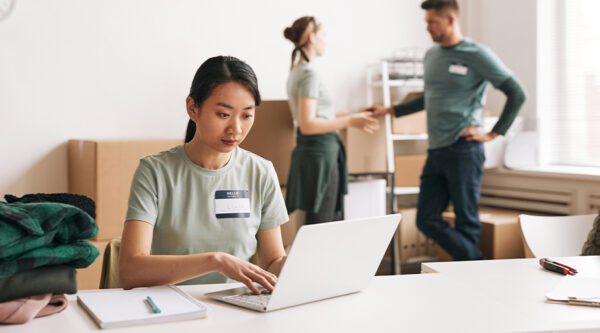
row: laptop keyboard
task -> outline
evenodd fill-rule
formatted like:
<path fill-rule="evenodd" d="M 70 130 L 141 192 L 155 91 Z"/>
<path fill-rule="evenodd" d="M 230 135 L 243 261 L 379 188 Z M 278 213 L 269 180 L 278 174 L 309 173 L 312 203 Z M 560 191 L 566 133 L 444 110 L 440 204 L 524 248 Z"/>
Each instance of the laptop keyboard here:
<path fill-rule="evenodd" d="M 251 292 L 242 294 L 224 297 L 224 299 L 230 300 L 238 302 L 245 304 L 254 305 L 264 307 L 268 304 L 271 294 L 265 291 L 259 295 L 257 295 Z"/>

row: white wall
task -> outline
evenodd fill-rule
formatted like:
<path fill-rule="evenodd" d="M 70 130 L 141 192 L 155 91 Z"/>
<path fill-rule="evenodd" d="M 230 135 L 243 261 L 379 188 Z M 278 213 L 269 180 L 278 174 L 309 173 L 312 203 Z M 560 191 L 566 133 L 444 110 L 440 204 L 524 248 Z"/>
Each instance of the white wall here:
<path fill-rule="evenodd" d="M 536 98 L 537 58 L 537 0 L 463 0 L 459 2 L 462 6 L 461 21 L 464 34 L 481 43 L 489 46 L 511 70 L 522 84 L 527 92 L 528 98 L 521 110 L 520 115 L 525 119 L 525 129 L 535 129 L 537 116 L 536 112 L 537 102 Z M 486 108 L 496 114 L 500 113 L 506 100 L 504 94 L 490 86 Z"/>
<path fill-rule="evenodd" d="M 431 43 L 425 30 L 420 0 L 332 1 L 310 0 L 301 1 L 233 0 L 209 1 L 183 0 L 113 0 L 95 1 L 73 0 L 21 0 L 7 19 L 0 22 L 0 195 L 67 191 L 66 141 L 71 138 L 94 139 L 166 137 L 182 137 L 187 120 L 184 103 L 195 70 L 208 57 L 221 54 L 234 55 L 248 62 L 256 71 L 264 99 L 286 99 L 285 86 L 292 45 L 283 38 L 282 30 L 300 16 L 314 15 L 323 22 L 328 38 L 328 50 L 318 64 L 335 97 L 338 109 L 357 109 L 365 104 L 365 66 L 381 57 L 390 56 L 395 48 L 428 47 Z"/>

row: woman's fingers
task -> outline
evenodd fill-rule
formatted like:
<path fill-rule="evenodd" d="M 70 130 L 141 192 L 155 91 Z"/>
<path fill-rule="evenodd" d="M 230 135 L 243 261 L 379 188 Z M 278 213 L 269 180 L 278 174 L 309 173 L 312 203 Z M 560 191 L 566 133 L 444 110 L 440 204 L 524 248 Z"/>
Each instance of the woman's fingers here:
<path fill-rule="evenodd" d="M 277 276 L 267 271 L 263 271 L 266 273 L 265 276 L 267 280 L 268 280 L 270 284 L 274 286 L 277 282 Z"/>
<path fill-rule="evenodd" d="M 269 291 L 269 292 L 273 290 L 273 285 L 269 282 L 265 276 L 255 272 L 251 272 L 247 275 L 255 282 L 256 282 L 262 286 Z"/>
<path fill-rule="evenodd" d="M 253 266 L 254 270 L 255 282 L 257 282 L 266 288 L 271 292 L 273 288 L 277 281 L 277 277 L 273 274 L 257 266 Z"/>
<path fill-rule="evenodd" d="M 377 119 L 370 116 L 365 118 L 365 122 L 363 124 L 362 129 L 366 132 L 370 134 L 371 134 L 378 130 L 379 128 L 379 122 Z"/>
<path fill-rule="evenodd" d="M 271 292 L 277 281 L 277 277 L 273 274 L 269 272 L 264 270 L 258 266 L 245 262 L 241 262 L 237 261 L 237 269 L 233 269 L 232 273 L 229 277 L 233 279 L 237 280 L 243 283 L 256 294 L 260 294 L 259 290 L 254 283 L 255 282 L 259 284 Z"/>
<path fill-rule="evenodd" d="M 238 280 L 246 285 L 252 292 L 256 294 L 260 294 L 260 293 L 259 289 L 255 286 L 251 278 L 241 275 L 243 276 L 237 279 Z"/>

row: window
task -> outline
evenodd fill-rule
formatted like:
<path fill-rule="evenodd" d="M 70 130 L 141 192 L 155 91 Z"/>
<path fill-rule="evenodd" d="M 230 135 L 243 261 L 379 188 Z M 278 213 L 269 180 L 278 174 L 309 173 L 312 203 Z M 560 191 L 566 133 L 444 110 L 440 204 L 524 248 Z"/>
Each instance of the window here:
<path fill-rule="evenodd" d="M 538 100 L 538 124 L 540 144 L 540 161 L 542 165 L 559 165 L 600 167 L 600 25 L 597 21 L 600 10 L 600 0 L 545 0 L 538 2 L 538 66 L 537 70 Z"/>

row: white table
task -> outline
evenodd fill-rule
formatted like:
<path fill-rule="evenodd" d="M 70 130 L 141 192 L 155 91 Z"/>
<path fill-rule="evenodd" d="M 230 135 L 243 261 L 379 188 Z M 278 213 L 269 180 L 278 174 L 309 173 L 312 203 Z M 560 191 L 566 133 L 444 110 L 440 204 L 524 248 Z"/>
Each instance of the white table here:
<path fill-rule="evenodd" d="M 209 317 L 205 319 L 147 325 L 105 330 L 102 331 L 151 333 L 155 332 L 179 333 L 190 332 L 418 332 L 468 332 L 543 331 L 600 328 L 600 308 L 581 307 L 544 303 L 544 294 L 552 289 L 562 276 L 538 269 L 537 260 L 527 259 L 470 262 L 444 263 L 430 263 L 423 267 L 441 272 L 437 274 L 382 276 L 375 277 L 370 287 L 362 292 L 267 313 L 260 313 L 209 300 L 202 295 L 207 292 L 228 288 L 236 285 L 210 285 L 182 286 L 184 290 L 210 307 Z M 35 319 L 23 326 L 0 326 L 0 332 L 78 332 L 101 331 L 83 310 L 77 305 L 75 296 L 69 296 L 70 306 L 62 313 Z M 572 265 L 582 272 L 600 273 L 600 257 L 556 259 Z"/>
<path fill-rule="evenodd" d="M 529 258 L 525 259 L 502 259 L 475 261 L 445 262 L 437 262 L 421 263 L 421 273 L 438 273 L 458 275 L 472 274 L 497 275 L 503 275 L 513 271 L 512 275 L 519 274 L 538 279 L 542 279 L 550 281 L 554 281 L 562 278 L 562 274 L 553 273 L 543 269 L 539 264 L 539 259 L 535 258 Z M 600 256 L 575 256 L 573 257 L 551 258 L 550 259 L 572 267 L 578 270 L 578 275 L 596 276 L 600 276 Z"/>
<path fill-rule="evenodd" d="M 472 292 L 479 292 L 499 302 L 505 306 L 494 310 L 498 315 L 503 316 L 509 321 L 504 327 L 520 330 L 546 330 L 595 328 L 600 332 L 600 308 L 545 303 L 544 295 L 553 289 L 564 276 L 544 269 L 539 264 L 539 259 L 516 259 L 426 263 L 422 264 L 422 273 L 438 273 L 445 276 L 459 278 L 471 287 Z M 554 260 L 579 270 L 578 276 L 591 276 L 600 277 L 600 256 L 580 256 L 576 257 L 551 258 Z"/>

